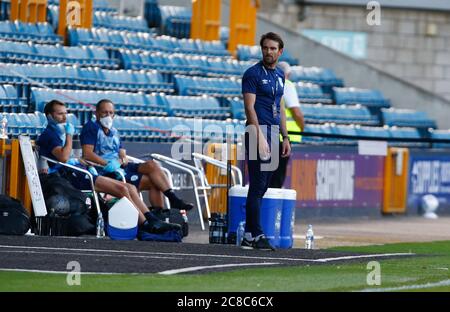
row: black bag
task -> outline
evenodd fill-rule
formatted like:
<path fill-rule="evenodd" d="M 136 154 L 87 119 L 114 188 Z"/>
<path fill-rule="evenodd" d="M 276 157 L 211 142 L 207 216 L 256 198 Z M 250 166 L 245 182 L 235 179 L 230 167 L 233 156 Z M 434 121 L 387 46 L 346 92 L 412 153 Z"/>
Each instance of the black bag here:
<path fill-rule="evenodd" d="M 9 235 L 23 235 L 29 231 L 30 227 L 30 219 L 27 212 L 21 202 L 8 196 L 4 195 L 0 195 L 0 234 Z"/>
<path fill-rule="evenodd" d="M 46 175 L 41 175 L 41 184 L 44 197 L 46 201 L 46 205 L 50 200 L 51 196 L 57 195 L 61 195 L 69 201 L 70 207 L 69 215 L 83 215 L 88 211 L 89 207 L 87 203 L 88 195 L 82 192 L 73 186 L 68 180 L 57 173 Z M 57 211 L 51 211 L 51 206 L 47 204 L 47 209 L 49 214 L 57 213 Z"/>
<path fill-rule="evenodd" d="M 75 188 L 68 180 L 57 173 L 40 176 L 43 193 L 46 203 L 48 215 L 40 219 L 38 231 L 37 235 L 68 236 L 77 236 L 87 234 L 95 234 L 95 226 L 89 215 L 88 195 Z"/>

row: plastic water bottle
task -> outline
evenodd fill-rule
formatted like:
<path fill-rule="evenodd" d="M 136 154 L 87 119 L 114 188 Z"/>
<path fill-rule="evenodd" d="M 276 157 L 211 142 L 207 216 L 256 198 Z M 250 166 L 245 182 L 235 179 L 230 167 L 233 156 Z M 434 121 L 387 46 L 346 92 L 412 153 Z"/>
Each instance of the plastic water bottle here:
<path fill-rule="evenodd" d="M 99 238 L 103 238 L 105 236 L 104 225 L 104 220 L 102 215 L 101 215 L 97 218 L 96 227 L 96 237 Z"/>
<path fill-rule="evenodd" d="M 236 246 L 241 246 L 242 241 L 244 236 L 245 230 L 245 221 L 241 221 L 238 226 L 236 233 Z"/>
<path fill-rule="evenodd" d="M 313 249 L 314 247 L 314 235 L 311 223 L 308 227 L 306 234 L 305 243 L 305 248 L 308 249 Z"/>

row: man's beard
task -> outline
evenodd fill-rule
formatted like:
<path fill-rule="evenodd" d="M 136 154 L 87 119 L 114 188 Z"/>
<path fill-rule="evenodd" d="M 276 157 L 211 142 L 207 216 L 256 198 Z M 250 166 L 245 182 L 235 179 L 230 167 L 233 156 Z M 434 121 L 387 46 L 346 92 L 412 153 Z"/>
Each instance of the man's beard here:
<path fill-rule="evenodd" d="M 264 59 L 263 58 L 265 64 L 267 65 L 271 65 L 275 64 L 277 60 L 275 60 L 277 59 L 271 56 L 265 56 Z"/>

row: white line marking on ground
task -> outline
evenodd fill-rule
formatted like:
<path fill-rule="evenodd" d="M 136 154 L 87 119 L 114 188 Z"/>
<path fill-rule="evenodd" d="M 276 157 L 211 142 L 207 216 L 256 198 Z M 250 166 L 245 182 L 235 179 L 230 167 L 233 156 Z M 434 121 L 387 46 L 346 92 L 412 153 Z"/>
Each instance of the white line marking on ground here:
<path fill-rule="evenodd" d="M 398 291 L 407 290 L 431 288 L 445 286 L 450 286 L 450 279 L 449 279 L 438 282 L 422 284 L 410 285 L 401 286 L 397 287 L 383 288 L 375 288 L 371 289 L 369 288 L 361 290 L 361 292 L 379 292 Z"/>
<path fill-rule="evenodd" d="M 239 264 L 226 264 L 222 265 L 202 266 L 190 267 L 179 269 L 168 270 L 160 272 L 158 272 L 158 274 L 167 275 L 172 275 L 182 273 L 190 272 L 208 269 L 221 268 L 237 267 L 256 266 L 277 265 L 280 263 L 241 263 Z"/>
<path fill-rule="evenodd" d="M 349 256 L 345 256 L 330 258 L 317 259 L 316 261 L 321 262 L 327 262 L 343 260 L 350 260 L 354 259 L 380 257 L 400 256 L 411 256 L 416 255 L 413 253 L 390 253 L 386 254 L 379 254 L 361 255 Z"/>
<path fill-rule="evenodd" d="M 34 251 L 15 251 L 12 250 L 8 251 L 0 251 L 0 252 L 11 253 L 16 253 L 37 254 L 41 254 L 62 255 L 69 255 L 84 256 L 105 257 L 112 257 L 117 258 L 115 257 L 137 258 L 141 258 L 162 259 L 170 259 L 175 260 L 179 258 L 175 257 L 164 256 L 138 255 L 121 255 L 113 254 L 115 255 L 101 254 L 92 254 L 76 252 L 56 252 Z"/>
<path fill-rule="evenodd" d="M 129 253 L 149 255 L 183 256 L 192 257 L 207 257 L 226 258 L 249 259 L 265 260 L 286 261 L 293 261 L 316 262 L 324 263 L 333 261 L 346 260 L 365 258 L 379 257 L 400 256 L 411 256 L 415 254 L 411 253 L 400 253 L 380 254 L 345 256 L 331 258 L 317 259 L 291 258 L 275 257 L 247 256 L 225 255 L 203 254 L 172 253 L 154 252 L 135 251 L 117 250 L 91 249 L 68 248 L 50 247 L 40 247 L 20 246 L 16 246 L 0 245 L 0 248 L 34 249 L 52 250 L 61 251 L 71 251 L 94 252 L 106 252 L 119 254 L 122 253 Z"/>
<path fill-rule="evenodd" d="M 54 271 L 40 270 L 22 269 L 18 269 L 0 268 L 0 271 L 15 272 L 39 273 L 50 274 L 66 274 L 70 273 L 73 274 L 73 272 L 71 271 Z M 123 275 L 128 274 L 133 275 L 137 275 L 137 273 L 119 273 L 99 272 L 80 272 L 81 275 Z"/>

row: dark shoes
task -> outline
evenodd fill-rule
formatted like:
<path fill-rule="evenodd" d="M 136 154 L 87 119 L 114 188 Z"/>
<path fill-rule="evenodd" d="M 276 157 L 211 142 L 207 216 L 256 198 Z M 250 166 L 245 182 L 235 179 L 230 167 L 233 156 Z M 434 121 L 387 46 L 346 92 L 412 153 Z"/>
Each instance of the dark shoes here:
<path fill-rule="evenodd" d="M 180 210 L 184 210 L 188 211 L 193 209 L 194 205 L 191 203 L 186 203 L 181 199 L 177 198 L 174 200 L 169 200 L 171 207 L 172 208 Z"/>
<path fill-rule="evenodd" d="M 164 233 L 168 231 L 173 231 L 173 230 L 182 232 L 181 231 L 181 226 L 178 224 L 168 223 L 160 220 L 156 220 L 154 219 L 152 220 L 148 220 L 142 224 L 141 229 L 142 230 L 151 233 L 160 234 Z"/>
<path fill-rule="evenodd" d="M 266 250 L 270 250 L 275 251 L 276 249 L 271 244 L 268 238 L 267 239 L 264 235 L 260 235 L 253 239 L 254 240 L 249 240 L 244 237 L 241 244 L 241 248 L 244 249 L 253 249 Z"/>

